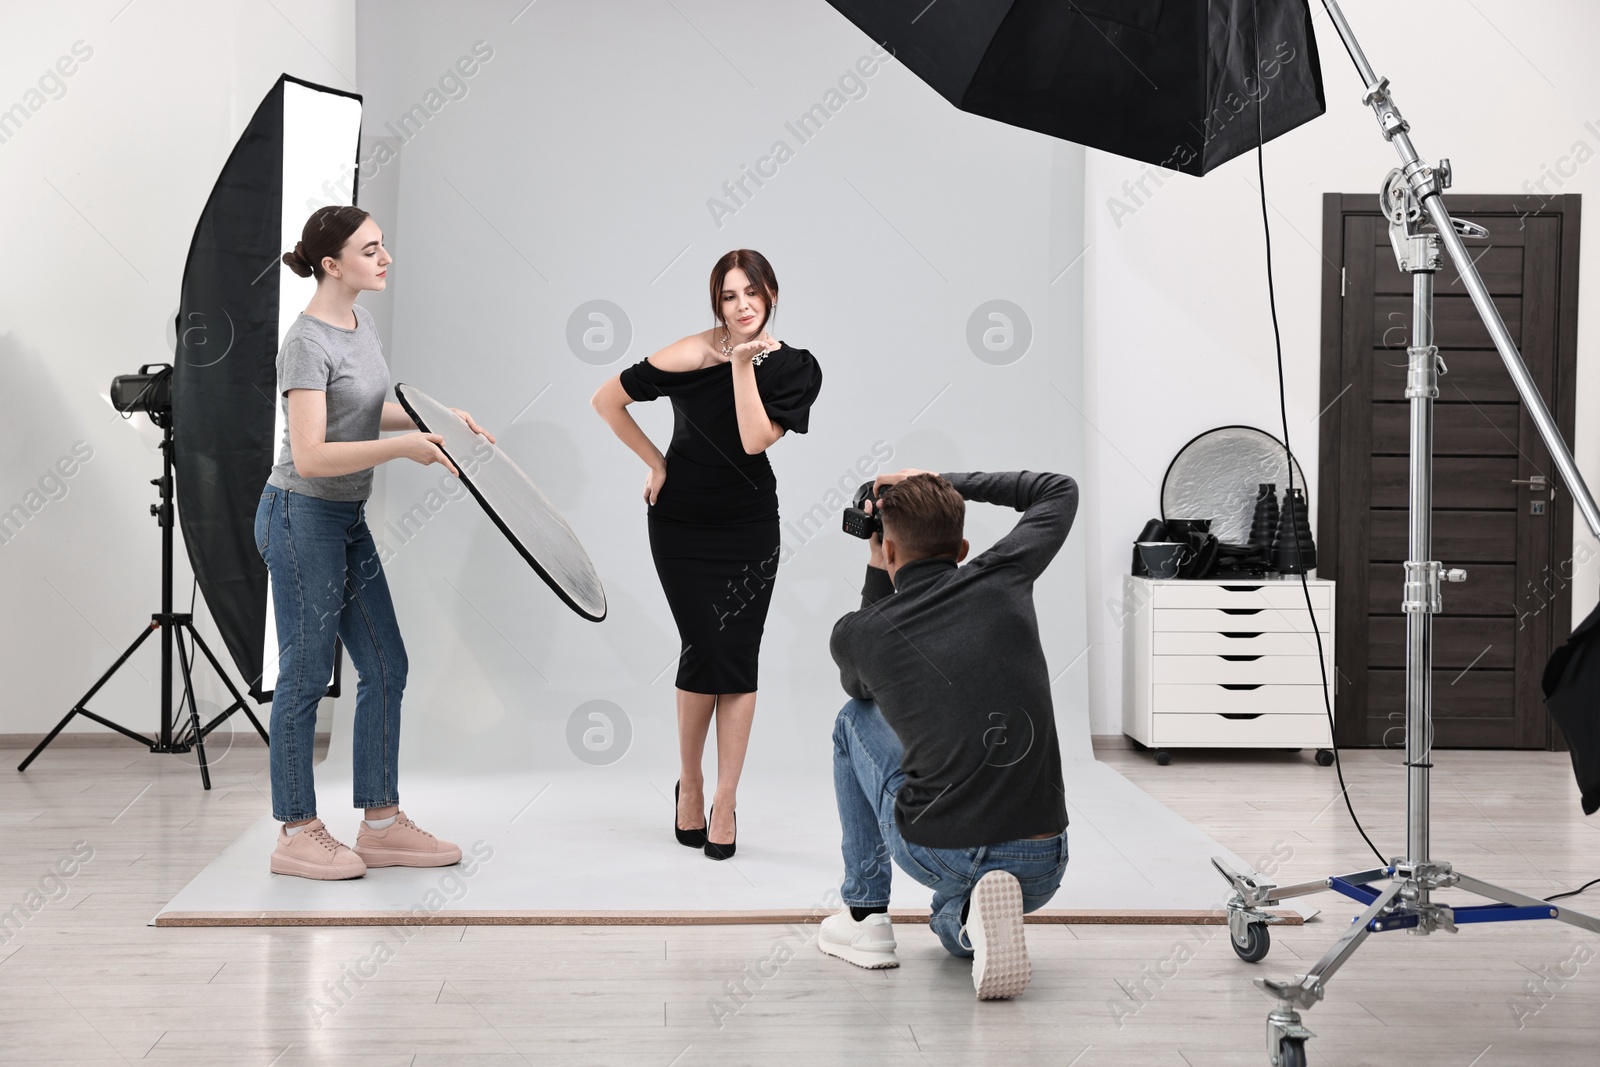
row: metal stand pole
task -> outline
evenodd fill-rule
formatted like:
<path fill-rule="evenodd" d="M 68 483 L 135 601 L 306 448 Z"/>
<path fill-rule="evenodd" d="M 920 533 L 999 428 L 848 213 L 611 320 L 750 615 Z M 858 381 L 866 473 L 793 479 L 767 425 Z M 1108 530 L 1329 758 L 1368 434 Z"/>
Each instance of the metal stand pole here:
<path fill-rule="evenodd" d="M 1267 924 L 1283 921 L 1263 910 L 1284 900 L 1331 888 L 1367 905 L 1350 930 L 1305 975 L 1286 980 L 1258 979 L 1256 984 L 1277 1001 L 1267 1020 L 1267 1048 L 1271 1067 L 1305 1067 L 1305 1041 L 1315 1035 L 1303 1026 L 1300 1013 L 1324 998 L 1326 983 L 1370 934 L 1403 928 L 1418 936 L 1466 923 L 1553 919 L 1600 934 L 1600 919 L 1467 876 L 1430 857 L 1430 784 L 1432 733 L 1432 616 L 1442 611 L 1441 581 L 1465 581 L 1464 573 L 1431 560 L 1433 405 L 1438 395 L 1438 376 L 1447 371 L 1433 342 L 1434 274 L 1442 264 L 1440 245 L 1449 253 L 1523 401 L 1590 530 L 1600 538 L 1600 513 L 1461 239 L 1485 236 L 1487 230 L 1449 217 L 1441 196 L 1451 177 L 1448 159 L 1433 167 L 1422 163 L 1384 80 L 1374 74 L 1335 0 L 1323 2 L 1365 84 L 1364 103 L 1373 109 L 1383 134 L 1398 151 L 1402 165 L 1390 173 L 1380 194 L 1399 268 L 1413 276 L 1413 313 L 1406 392 L 1410 407 L 1409 538 L 1402 604 L 1406 619 L 1406 705 L 1407 835 L 1405 857 L 1392 859 L 1386 867 L 1281 887 L 1232 871 L 1215 859 L 1213 863 L 1234 889 L 1228 903 L 1231 940 L 1238 955 L 1250 963 L 1264 958 L 1270 945 Z M 1436 903 L 1433 892 L 1453 886 L 1495 903 L 1461 906 Z M 1434 230 L 1423 232 L 1424 218 Z"/>
<path fill-rule="evenodd" d="M 1432 672 L 1432 616 L 1441 610 L 1439 563 L 1431 561 L 1433 404 L 1438 395 L 1439 355 L 1433 343 L 1433 305 L 1434 271 L 1439 261 L 1436 233 L 1411 238 L 1408 253 L 1421 251 L 1421 262 L 1403 262 L 1401 268 L 1413 271 L 1413 315 L 1406 395 L 1410 406 L 1409 504 L 1410 531 L 1402 607 L 1406 621 L 1406 763 L 1408 775 L 1407 857 L 1414 862 L 1427 862 L 1429 848 Z M 1424 888 L 1418 903 L 1427 903 Z"/>

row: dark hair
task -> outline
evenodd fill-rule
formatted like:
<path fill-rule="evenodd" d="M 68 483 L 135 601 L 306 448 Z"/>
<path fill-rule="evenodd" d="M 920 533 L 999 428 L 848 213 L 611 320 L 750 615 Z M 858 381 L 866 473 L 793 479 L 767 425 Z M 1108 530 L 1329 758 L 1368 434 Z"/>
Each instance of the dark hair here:
<path fill-rule="evenodd" d="M 304 225 L 301 239 L 293 249 L 282 256 L 282 262 L 301 278 L 315 276 L 320 283 L 325 274 L 322 262 L 323 257 L 339 258 L 347 239 L 370 217 L 368 212 L 358 207 L 331 205 L 320 208 L 313 212 Z"/>
<path fill-rule="evenodd" d="M 762 294 L 766 307 L 766 313 L 758 329 L 765 329 L 773 314 L 778 291 L 778 284 L 771 265 L 761 253 L 748 249 L 738 249 L 725 253 L 712 269 L 710 280 L 710 296 L 713 315 L 719 325 L 727 326 L 721 308 L 721 294 L 726 275 L 735 268 L 741 269 L 754 287 Z"/>
<path fill-rule="evenodd" d="M 915 558 L 944 555 L 956 556 L 960 553 L 964 522 L 964 499 L 950 482 L 937 474 L 919 474 L 885 487 L 879 491 L 878 503 L 886 530 L 904 552 Z"/>

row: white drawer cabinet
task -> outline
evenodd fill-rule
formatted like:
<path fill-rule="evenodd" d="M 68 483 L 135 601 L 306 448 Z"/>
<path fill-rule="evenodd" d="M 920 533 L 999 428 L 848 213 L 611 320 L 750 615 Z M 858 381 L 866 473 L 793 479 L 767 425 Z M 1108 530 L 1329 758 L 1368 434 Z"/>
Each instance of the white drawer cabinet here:
<path fill-rule="evenodd" d="M 1123 691 L 1124 733 L 1154 751 L 1157 763 L 1168 763 L 1170 747 L 1317 748 L 1317 762 L 1331 764 L 1331 735 L 1323 695 L 1323 674 L 1334 685 L 1334 581 L 1309 579 L 1310 611 L 1298 577 L 1249 580 L 1162 580 L 1125 576 Z M 1319 665 L 1317 634 L 1324 654 Z"/>

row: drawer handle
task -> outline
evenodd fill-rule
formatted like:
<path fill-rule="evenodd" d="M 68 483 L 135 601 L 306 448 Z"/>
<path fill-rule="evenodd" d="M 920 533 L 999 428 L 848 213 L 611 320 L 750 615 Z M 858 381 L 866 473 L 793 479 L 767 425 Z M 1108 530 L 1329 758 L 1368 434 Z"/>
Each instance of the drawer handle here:
<path fill-rule="evenodd" d="M 1251 720 L 1261 717 L 1262 713 L 1219 713 L 1223 718 L 1233 720 Z"/>
<path fill-rule="evenodd" d="M 1231 639 L 1249 639 L 1261 636 L 1261 632 L 1221 632 L 1221 636 Z"/>
<path fill-rule="evenodd" d="M 1262 586 L 1250 585 L 1222 585 L 1220 589 L 1230 592 L 1253 592 L 1258 591 L 1263 588 Z"/>
<path fill-rule="evenodd" d="M 1227 661 L 1234 662 L 1245 662 L 1254 661 L 1264 657 L 1260 655 L 1224 655 L 1220 657 Z"/>
<path fill-rule="evenodd" d="M 1226 614 L 1233 615 L 1253 615 L 1259 613 L 1266 609 L 1258 608 L 1222 608 L 1221 611 Z"/>
<path fill-rule="evenodd" d="M 1261 687 L 1263 683 L 1244 684 L 1242 683 L 1218 683 L 1222 688 L 1233 691 L 1252 691 Z"/>

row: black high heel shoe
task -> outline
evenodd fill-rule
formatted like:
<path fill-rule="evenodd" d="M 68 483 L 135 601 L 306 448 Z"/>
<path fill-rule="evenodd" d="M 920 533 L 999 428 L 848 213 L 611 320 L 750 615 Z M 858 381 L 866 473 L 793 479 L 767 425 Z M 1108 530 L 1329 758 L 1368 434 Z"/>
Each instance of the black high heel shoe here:
<path fill-rule="evenodd" d="M 674 831 L 679 844 L 695 848 L 701 848 L 707 846 L 707 829 L 709 825 L 709 819 L 706 827 L 685 830 L 677 825 L 677 805 L 681 780 L 675 784 L 674 795 Z"/>
<path fill-rule="evenodd" d="M 734 814 L 735 830 L 735 839 L 725 844 L 714 842 L 709 837 L 709 824 L 710 818 L 708 814 L 706 829 L 704 833 L 704 853 L 710 858 L 717 860 L 725 860 L 734 856 L 736 849 L 737 825 L 737 815 L 736 810 Z M 711 811 L 714 815 L 714 804 Z"/>

